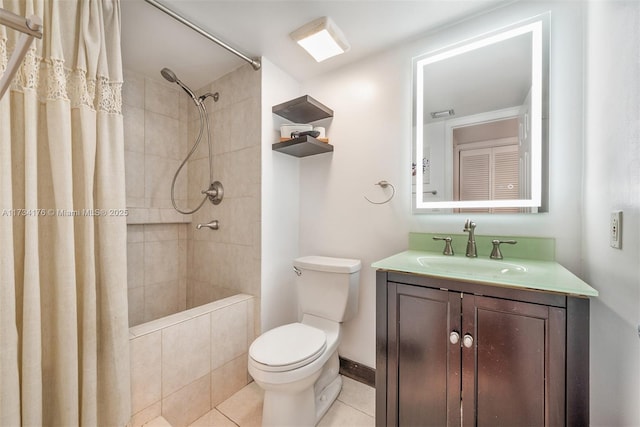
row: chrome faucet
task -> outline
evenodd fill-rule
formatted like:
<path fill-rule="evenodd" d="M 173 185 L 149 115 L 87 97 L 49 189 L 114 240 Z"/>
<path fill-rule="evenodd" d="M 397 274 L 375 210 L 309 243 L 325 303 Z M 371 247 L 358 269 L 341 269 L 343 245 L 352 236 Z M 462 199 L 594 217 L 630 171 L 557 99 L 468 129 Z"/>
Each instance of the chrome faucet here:
<path fill-rule="evenodd" d="M 433 240 L 438 240 L 445 241 L 445 247 L 443 251 L 443 255 L 449 256 L 453 256 L 454 252 L 452 246 L 452 239 L 450 236 L 444 237 L 435 236 L 434 238 L 433 236 Z"/>
<path fill-rule="evenodd" d="M 495 259 L 500 260 L 504 258 L 500 249 L 500 244 L 515 244 L 518 242 L 515 240 L 503 240 L 495 239 L 493 240 L 492 241 L 493 247 L 492 251 L 490 255 L 490 259 Z"/>
<path fill-rule="evenodd" d="M 476 224 L 469 219 L 467 219 L 464 226 L 464 232 L 468 232 L 469 234 L 467 245 L 466 254 L 467 257 L 477 257 L 476 243 L 475 238 L 474 232 Z"/>

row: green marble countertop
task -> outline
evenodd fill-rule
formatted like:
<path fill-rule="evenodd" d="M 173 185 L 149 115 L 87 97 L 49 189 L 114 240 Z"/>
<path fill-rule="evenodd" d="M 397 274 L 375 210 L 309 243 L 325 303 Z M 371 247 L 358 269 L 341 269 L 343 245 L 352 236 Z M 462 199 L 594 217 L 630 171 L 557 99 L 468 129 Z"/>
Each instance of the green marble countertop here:
<path fill-rule="evenodd" d="M 551 292 L 588 297 L 598 295 L 598 291 L 593 288 L 555 261 L 549 260 L 514 258 L 506 258 L 502 260 L 492 260 L 487 257 L 469 258 L 465 257 L 464 253 L 453 256 L 445 256 L 440 252 L 411 249 L 373 263 L 372 267 L 383 270 L 415 274 L 489 285 Z"/>

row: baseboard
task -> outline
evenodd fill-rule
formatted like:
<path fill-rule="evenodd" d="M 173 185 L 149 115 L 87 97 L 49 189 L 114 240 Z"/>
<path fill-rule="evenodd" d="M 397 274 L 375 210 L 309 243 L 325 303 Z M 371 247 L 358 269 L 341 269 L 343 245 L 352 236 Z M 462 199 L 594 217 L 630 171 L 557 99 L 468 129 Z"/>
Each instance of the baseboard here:
<path fill-rule="evenodd" d="M 345 358 L 340 357 L 340 374 L 375 388 L 375 369 L 369 367 Z"/>

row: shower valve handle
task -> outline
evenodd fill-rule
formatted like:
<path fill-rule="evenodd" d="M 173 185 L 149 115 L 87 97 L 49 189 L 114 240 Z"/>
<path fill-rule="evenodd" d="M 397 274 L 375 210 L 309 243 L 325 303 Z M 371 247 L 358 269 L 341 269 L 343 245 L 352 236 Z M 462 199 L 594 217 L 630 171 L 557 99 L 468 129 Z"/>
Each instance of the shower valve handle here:
<path fill-rule="evenodd" d="M 214 205 L 218 205 L 222 201 L 224 194 L 224 189 L 222 185 L 219 181 L 216 181 L 211 183 L 208 189 L 202 191 L 201 193 L 206 195 L 209 199 Z"/>

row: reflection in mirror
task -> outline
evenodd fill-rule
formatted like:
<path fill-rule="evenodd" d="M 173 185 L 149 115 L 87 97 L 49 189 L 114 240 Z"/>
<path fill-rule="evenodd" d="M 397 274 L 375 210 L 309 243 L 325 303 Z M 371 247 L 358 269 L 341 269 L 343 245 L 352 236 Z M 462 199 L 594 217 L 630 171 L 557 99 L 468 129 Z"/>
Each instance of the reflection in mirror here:
<path fill-rule="evenodd" d="M 415 95 L 414 118 L 414 167 L 415 189 L 413 199 L 416 212 L 438 209 L 453 212 L 536 212 L 542 201 L 542 160 L 544 95 L 546 82 L 546 51 L 543 34 L 543 21 L 538 19 L 429 54 L 414 59 L 414 83 Z"/>

